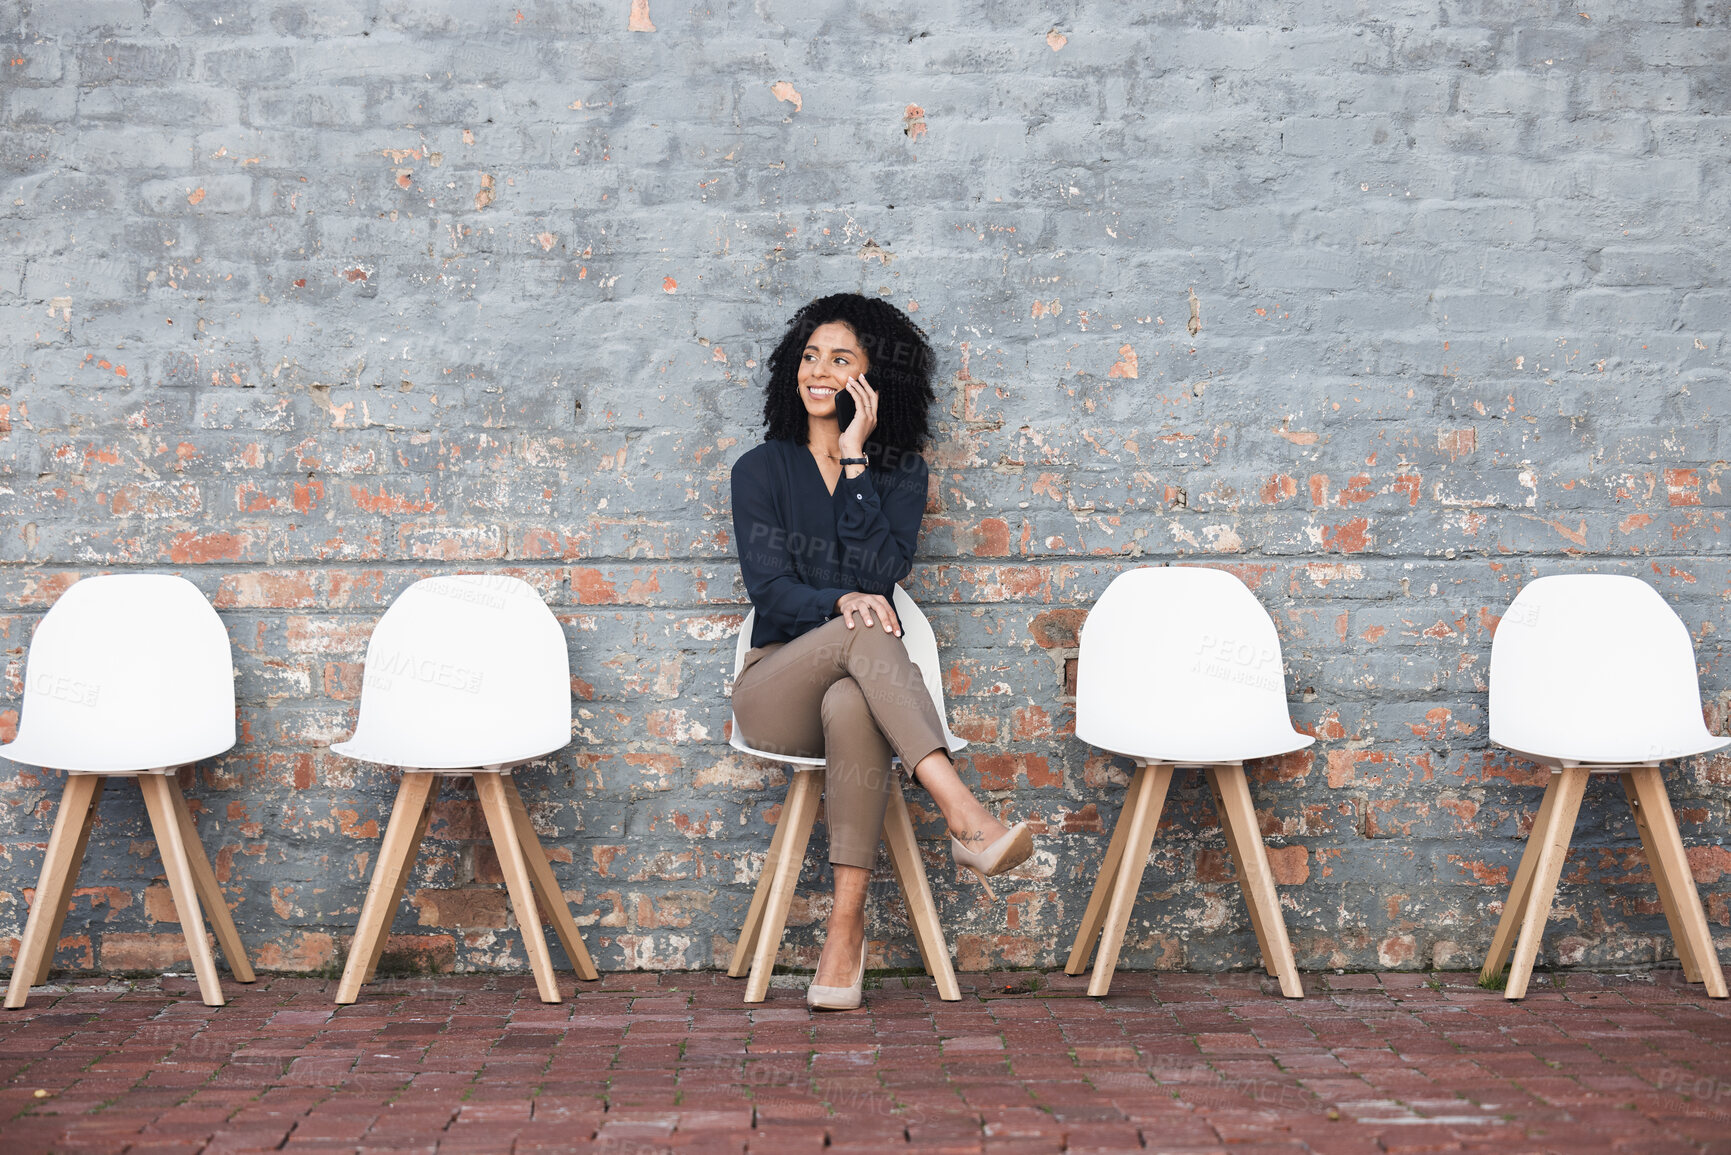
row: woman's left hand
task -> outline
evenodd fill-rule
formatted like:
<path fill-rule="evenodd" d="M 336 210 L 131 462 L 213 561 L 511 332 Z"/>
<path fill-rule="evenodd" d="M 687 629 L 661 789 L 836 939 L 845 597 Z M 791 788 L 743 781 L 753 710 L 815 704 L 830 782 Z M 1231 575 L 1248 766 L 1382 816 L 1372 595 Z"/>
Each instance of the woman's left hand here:
<path fill-rule="evenodd" d="M 839 437 L 839 448 L 843 457 L 866 457 L 864 449 L 867 440 L 877 424 L 878 393 L 866 381 L 863 374 L 856 378 L 851 376 L 847 379 L 846 388 L 855 403 L 855 412 L 852 420 Z"/>

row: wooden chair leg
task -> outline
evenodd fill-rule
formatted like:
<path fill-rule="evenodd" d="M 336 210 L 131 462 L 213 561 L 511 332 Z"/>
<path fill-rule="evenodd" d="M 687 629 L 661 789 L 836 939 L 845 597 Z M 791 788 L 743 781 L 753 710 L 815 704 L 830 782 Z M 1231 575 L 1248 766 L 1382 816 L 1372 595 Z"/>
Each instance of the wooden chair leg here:
<path fill-rule="evenodd" d="M 17 954 L 4 1006 L 13 1010 L 25 1006 L 31 985 L 45 981 L 50 970 L 67 909 L 78 874 L 104 784 L 101 775 L 68 775 L 51 834 L 42 869 Z"/>
<path fill-rule="evenodd" d="M 1302 998 L 1304 994 L 1260 829 L 1242 763 L 1207 767 L 1208 779 L 1238 872 L 1241 885 L 1258 937 L 1266 969 L 1278 977 L 1285 998 Z"/>
<path fill-rule="evenodd" d="M 1645 845 L 1651 837 L 1647 852 L 1658 886 L 1670 892 L 1670 901 L 1664 904 L 1671 926 L 1681 956 L 1686 947 L 1710 998 L 1727 998 L 1727 985 L 1665 787 L 1661 771 L 1657 765 L 1635 768 L 1624 775 L 1626 788 L 1630 787 Z"/>
<path fill-rule="evenodd" d="M 166 774 L 150 773 L 138 777 L 174 904 L 181 922 L 193 968 L 205 1006 L 221 1006 L 225 1002 L 205 926 L 183 828 L 174 806 L 173 793 Z"/>
<path fill-rule="evenodd" d="M 800 871 L 815 820 L 823 782 L 823 771 L 814 769 L 795 772 L 779 822 L 789 825 L 788 835 L 773 873 L 752 955 L 752 962 L 744 999 L 747 1004 L 761 1003 L 766 997 L 788 910 L 795 892 Z"/>
<path fill-rule="evenodd" d="M 438 774 L 405 770 L 390 817 L 335 999 L 339 1005 L 354 1004 L 363 985 L 371 979 L 383 950 L 388 932 L 402 898 L 409 872 L 430 819 L 432 802 L 439 789 Z"/>
<path fill-rule="evenodd" d="M 92 779 L 94 785 L 91 790 L 88 811 L 82 821 L 71 859 L 71 864 L 60 880 L 60 891 L 50 900 L 52 905 L 47 908 L 53 915 L 53 923 L 48 932 L 40 966 L 33 981 L 38 985 L 46 983 L 52 970 L 55 955 L 76 886 L 76 882 L 94 825 L 98 806 L 105 787 L 105 779 L 99 775 L 77 775 Z"/>
<path fill-rule="evenodd" d="M 1543 840 L 1535 836 L 1546 827 L 1559 792 L 1560 775 L 1552 774 L 1544 792 L 1541 805 L 1532 827 L 1485 962 L 1480 972 L 1480 983 L 1489 984 L 1500 974 L 1513 947 L 1531 895 L 1532 886 Z"/>
<path fill-rule="evenodd" d="M 1631 771 L 1624 771 L 1620 776 L 1641 840 L 1644 856 L 1654 880 L 1660 901 L 1686 981 L 1692 983 L 1703 981 L 1701 968 L 1696 961 L 1689 934 L 1677 904 L 1672 880 L 1667 877 L 1667 861 L 1661 851 L 1646 808 L 1641 804 L 1640 793 Z"/>
<path fill-rule="evenodd" d="M 1260 891 L 1253 892 L 1247 884 L 1242 862 L 1251 851 L 1246 845 L 1243 833 L 1238 822 L 1229 820 L 1225 801 L 1213 767 L 1207 767 L 1205 772 L 1231 859 L 1235 865 L 1246 906 L 1265 972 L 1277 976 L 1276 954 L 1272 947 L 1266 913 L 1260 900 Z M 1252 838 L 1260 847 L 1261 837 L 1252 806 L 1251 816 Z"/>
<path fill-rule="evenodd" d="M 545 1003 L 556 1004 L 562 1001 L 543 929 L 539 920 L 534 890 L 525 855 L 502 783 L 503 773 L 496 771 L 477 771 L 473 777 L 514 911 L 517 916 L 525 947 L 541 1000 Z"/>
<path fill-rule="evenodd" d="M 1512 1000 L 1524 997 L 1535 961 L 1590 772 L 1582 767 L 1564 767 L 1555 784 L 1558 793 L 1542 827 L 1535 826 L 1531 838 L 1539 841 L 1539 856 L 1535 862 L 1530 891 L 1521 916 L 1521 927 L 1505 991 L 1505 998 Z"/>
<path fill-rule="evenodd" d="M 1128 814 L 1120 813 L 1119 824 L 1128 821 L 1130 825 L 1106 914 L 1097 955 L 1088 990 L 1089 995 L 1099 997 L 1108 994 L 1145 868 L 1148 854 L 1175 768 L 1169 764 L 1156 764 L 1141 768 L 1138 773 L 1147 775 L 1148 779 L 1136 796 L 1134 807 Z"/>
<path fill-rule="evenodd" d="M 419 773 L 427 794 L 409 828 L 407 845 L 400 847 L 391 889 L 383 907 L 383 922 L 364 956 L 365 966 L 362 982 L 372 982 L 388 941 L 390 929 L 403 901 L 408 881 L 431 820 L 433 805 L 442 786 L 444 776 L 431 773 Z M 384 847 L 381 845 L 381 863 L 384 858 Z"/>
<path fill-rule="evenodd" d="M 222 890 L 206 855 L 194 821 L 176 776 L 166 775 L 166 779 L 172 804 L 183 835 L 188 861 L 197 892 L 208 912 L 208 917 L 235 981 L 251 984 L 255 977 Z"/>
<path fill-rule="evenodd" d="M 730 961 L 728 972 L 729 977 L 738 978 L 746 976 L 750 970 L 768 896 L 778 869 L 791 826 L 786 821 L 787 811 L 785 801 L 781 821 L 777 821 L 760 874 L 759 882 L 756 887 Z M 789 788 L 789 797 L 800 778 L 799 772 L 794 772 Z"/>
<path fill-rule="evenodd" d="M 1104 923 L 1108 902 L 1122 863 L 1130 826 L 1127 816 L 1133 814 L 1139 797 L 1148 780 L 1147 766 L 1139 766 L 1129 783 L 1119 820 L 1115 823 L 1106 854 L 1098 870 L 1093 890 L 1064 970 L 1067 975 L 1078 975 L 1086 970 Z"/>
<path fill-rule="evenodd" d="M 960 1001 L 961 994 L 931 892 L 905 797 L 898 781 L 891 793 L 885 818 L 883 836 L 894 874 L 904 899 L 909 921 L 927 973 L 933 977 L 940 1001 Z"/>
<path fill-rule="evenodd" d="M 552 870 L 512 776 L 504 773 L 501 781 L 517 835 L 523 849 L 528 872 L 536 893 L 578 978 L 587 981 L 596 981 L 599 976 Z"/>

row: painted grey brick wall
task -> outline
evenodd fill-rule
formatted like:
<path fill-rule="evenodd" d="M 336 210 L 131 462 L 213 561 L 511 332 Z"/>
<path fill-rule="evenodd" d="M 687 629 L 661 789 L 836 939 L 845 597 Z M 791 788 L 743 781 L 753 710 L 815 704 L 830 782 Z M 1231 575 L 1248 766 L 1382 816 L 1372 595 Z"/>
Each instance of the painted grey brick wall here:
<path fill-rule="evenodd" d="M 1046 833 L 999 907 L 950 874 L 934 810 L 916 796 L 942 915 L 962 967 L 1061 961 L 1121 800 L 1124 767 L 1076 742 L 1063 667 L 1083 610 L 1124 567 L 1171 561 L 1226 565 L 1254 587 L 1283 630 L 1295 718 L 1320 738 L 1313 751 L 1257 768 L 1254 782 L 1301 966 L 1477 965 L 1543 777 L 1487 745 L 1485 667 L 1497 617 L 1525 580 L 1556 571 L 1632 573 L 1653 583 L 1691 626 L 1714 726 L 1731 713 L 1726 458 L 1731 5 L 1715 0 L 1580 7 L 1531 3 L 730 3 L 375 0 L 328 2 L 13 1 L 4 15 L 0 300 L 1 732 L 13 732 L 32 625 L 70 580 L 111 569 L 178 571 L 212 596 L 234 636 L 244 740 L 187 782 L 245 938 L 266 967 L 326 967 L 353 926 L 394 782 L 324 749 L 351 729 L 369 627 L 413 578 L 461 570 L 510 571 L 538 586 L 569 629 L 579 703 L 576 741 L 522 782 L 602 967 L 703 967 L 725 956 L 755 880 L 784 779 L 724 747 L 732 630 L 743 612 L 727 498 L 728 464 L 757 438 L 763 359 L 798 304 L 839 288 L 884 295 L 925 325 L 941 355 L 941 437 L 914 588 L 940 633 L 967 776 Z M 1255 946 L 1199 782 L 1175 789 L 1125 956 L 1128 965 L 1248 966 Z M 392 948 L 408 962 L 473 969 L 524 965 L 471 794 L 441 803 Z M 1636 967 L 1671 953 L 1621 796 L 1593 787 L 1545 958 Z M 172 966 L 182 947 L 131 789 L 110 792 L 58 959 L 81 968 Z M 1677 771 L 1671 789 L 1717 936 L 1731 946 L 1731 758 Z M 59 776 L 9 766 L 0 779 L 0 943 L 21 931 L 59 790 Z M 917 962 L 887 881 L 873 912 L 874 960 Z M 813 959 L 822 904 L 796 906 L 787 958 Z M 821 834 L 805 878 L 823 882 Z"/>

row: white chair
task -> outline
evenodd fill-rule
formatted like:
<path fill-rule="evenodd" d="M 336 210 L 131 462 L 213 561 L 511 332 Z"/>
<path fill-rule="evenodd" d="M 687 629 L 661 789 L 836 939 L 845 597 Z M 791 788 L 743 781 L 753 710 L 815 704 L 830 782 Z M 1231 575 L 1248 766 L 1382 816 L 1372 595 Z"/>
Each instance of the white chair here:
<path fill-rule="evenodd" d="M 564 747 L 571 738 L 570 679 L 567 645 L 561 626 L 531 586 L 505 575 L 462 574 L 419 580 L 399 595 L 374 628 L 366 654 L 358 723 L 353 737 L 330 748 L 345 757 L 402 768 L 402 779 L 336 997 L 337 1004 L 352 1004 L 375 972 L 431 814 L 440 776 L 472 775 L 542 1001 L 562 1001 L 535 903 L 538 897 L 580 979 L 598 977 L 509 771 Z"/>
<path fill-rule="evenodd" d="M 190 581 L 166 573 L 90 576 L 66 590 L 39 623 L 28 652 L 21 722 L 16 740 L 0 749 L 0 755 L 17 762 L 65 771 L 67 780 L 5 1002 L 6 1008 L 24 1007 L 32 983 L 46 982 L 107 777 L 135 777 L 139 782 L 204 1004 L 218 1007 L 225 1002 L 205 928 L 201 900 L 236 981 L 255 979 L 225 899 L 206 857 L 178 781 L 177 769 L 229 750 L 236 742 L 234 676 L 228 634 L 212 606 Z"/>
<path fill-rule="evenodd" d="M 1641 580 L 1628 576 L 1583 574 L 1541 577 L 1523 588 L 1500 621 L 1494 637 L 1489 672 L 1489 729 L 1494 743 L 1551 768 L 1552 774 L 1481 974 L 1487 985 L 1496 979 L 1519 931 L 1505 992 L 1511 1000 L 1525 995 L 1588 778 L 1593 774 L 1620 774 L 1687 981 L 1704 982 L 1709 997 L 1727 998 L 1727 988 L 1663 782 L 1660 763 L 1720 749 L 1731 741 L 1708 732 L 1703 719 L 1694 649 L 1686 627 L 1657 592 Z"/>
<path fill-rule="evenodd" d="M 728 975 L 736 978 L 749 975 L 744 1002 L 757 1004 L 765 999 L 823 789 L 825 759 L 778 754 L 754 749 L 744 741 L 736 717 L 730 725 L 732 747 L 749 755 L 794 766 L 790 785 L 754 895 L 729 965 Z M 941 1001 L 957 1001 L 962 997 L 930 890 L 898 773 L 885 816 L 883 834 L 885 847 L 906 906 L 910 927 L 927 973 L 932 976 Z M 948 749 L 954 754 L 968 744 L 950 731 L 943 695 L 936 639 L 927 620 L 909 595 L 897 585 L 891 601 L 901 625 L 904 646 L 921 674 L 944 729 Z M 747 613 L 736 643 L 735 677 L 749 652 L 755 610 Z"/>
<path fill-rule="evenodd" d="M 1119 574 L 1100 597 L 1084 623 L 1078 656 L 1076 734 L 1083 741 L 1135 761 L 1137 767 L 1065 971 L 1073 976 L 1085 970 L 1097 936 L 1100 946 L 1088 994 L 1107 995 L 1173 772 L 1182 765 L 1203 767 L 1239 877 L 1266 971 L 1278 977 L 1284 996 L 1299 999 L 1303 993 L 1243 767 L 1245 760 L 1286 754 L 1310 746 L 1314 739 L 1293 730 L 1288 710 L 1280 645 L 1272 619 L 1244 584 L 1227 571 L 1192 567 L 1146 567 Z"/>

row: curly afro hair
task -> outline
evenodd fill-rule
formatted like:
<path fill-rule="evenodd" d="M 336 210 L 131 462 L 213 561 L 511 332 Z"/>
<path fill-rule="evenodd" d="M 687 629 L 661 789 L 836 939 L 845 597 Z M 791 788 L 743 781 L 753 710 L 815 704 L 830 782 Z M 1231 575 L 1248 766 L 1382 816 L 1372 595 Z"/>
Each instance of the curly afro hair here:
<path fill-rule="evenodd" d="M 764 406 L 766 438 L 806 444 L 808 435 L 807 413 L 798 391 L 798 374 L 803 352 L 814 330 L 829 322 L 841 322 L 853 331 L 868 358 L 867 379 L 879 395 L 878 423 L 865 450 L 875 466 L 901 453 L 919 453 L 930 439 L 930 409 L 936 398 L 932 384 L 935 356 L 923 332 L 900 310 L 887 302 L 853 293 L 838 293 L 815 299 L 799 310 L 791 320 L 787 331 L 768 360 L 769 376 Z M 851 398 L 839 399 L 851 406 Z"/>

